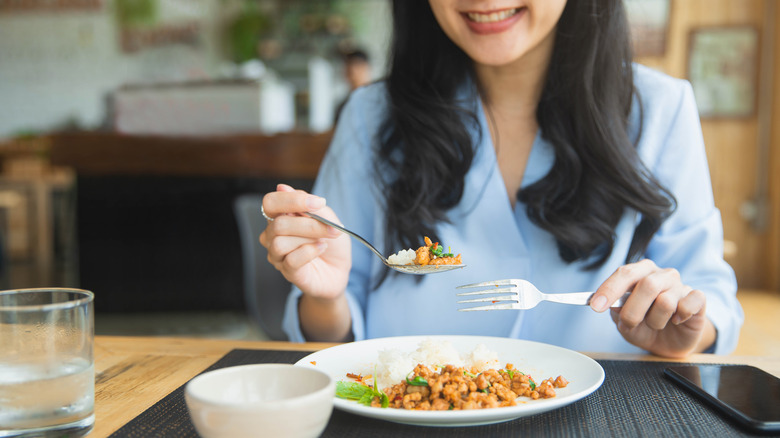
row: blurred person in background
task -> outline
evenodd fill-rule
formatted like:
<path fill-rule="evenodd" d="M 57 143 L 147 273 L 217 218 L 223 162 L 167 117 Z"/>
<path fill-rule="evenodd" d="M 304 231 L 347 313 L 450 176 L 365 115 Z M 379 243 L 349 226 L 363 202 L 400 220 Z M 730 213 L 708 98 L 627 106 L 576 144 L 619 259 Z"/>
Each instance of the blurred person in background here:
<path fill-rule="evenodd" d="M 371 66 L 369 56 L 365 51 L 358 49 L 347 52 L 344 56 L 344 74 L 351 91 L 367 84 L 371 81 Z"/>
<path fill-rule="evenodd" d="M 335 122 L 337 125 L 340 114 L 352 91 L 369 83 L 372 76 L 370 60 L 368 54 L 364 51 L 360 49 L 354 49 L 347 52 L 343 55 L 344 67 L 344 77 L 349 87 L 349 91 L 346 98 L 337 106 L 335 114 Z"/>

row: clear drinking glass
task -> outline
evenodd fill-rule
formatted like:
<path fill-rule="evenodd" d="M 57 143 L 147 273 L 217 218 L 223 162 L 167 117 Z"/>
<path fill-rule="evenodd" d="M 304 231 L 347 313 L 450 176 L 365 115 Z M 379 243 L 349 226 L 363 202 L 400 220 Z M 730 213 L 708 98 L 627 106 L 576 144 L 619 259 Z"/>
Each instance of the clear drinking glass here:
<path fill-rule="evenodd" d="M 85 290 L 59 288 L 0 291 L 0 437 L 84 436 L 92 429 L 94 422 L 94 371 L 93 348 L 94 334 L 93 293 Z"/>

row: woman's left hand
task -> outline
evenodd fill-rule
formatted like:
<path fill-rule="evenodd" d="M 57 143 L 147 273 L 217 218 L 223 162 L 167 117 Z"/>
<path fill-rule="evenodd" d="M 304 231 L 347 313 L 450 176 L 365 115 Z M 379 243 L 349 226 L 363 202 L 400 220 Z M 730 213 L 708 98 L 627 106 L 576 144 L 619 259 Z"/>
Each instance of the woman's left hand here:
<path fill-rule="evenodd" d="M 629 290 L 631 294 L 622 308 L 611 308 L 611 316 L 622 336 L 630 343 L 657 355 L 669 357 L 684 357 L 692 353 L 703 351 L 714 343 L 716 335 L 714 326 L 705 315 L 706 299 L 704 293 L 683 284 L 678 271 L 670 268 L 662 269 L 650 260 L 645 259 L 636 263 L 628 264 L 620 267 L 599 287 L 591 301 L 591 307 L 598 312 L 602 312 Z"/>

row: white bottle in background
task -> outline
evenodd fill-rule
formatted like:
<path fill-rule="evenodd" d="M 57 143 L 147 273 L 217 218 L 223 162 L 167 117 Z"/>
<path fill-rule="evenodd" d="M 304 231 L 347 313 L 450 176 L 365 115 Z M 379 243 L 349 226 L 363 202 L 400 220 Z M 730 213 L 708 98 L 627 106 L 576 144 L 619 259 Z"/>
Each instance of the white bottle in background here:
<path fill-rule="evenodd" d="M 333 67 L 326 59 L 319 57 L 312 57 L 308 63 L 309 107 L 309 129 L 314 132 L 323 132 L 332 128 L 334 116 L 334 78 Z"/>

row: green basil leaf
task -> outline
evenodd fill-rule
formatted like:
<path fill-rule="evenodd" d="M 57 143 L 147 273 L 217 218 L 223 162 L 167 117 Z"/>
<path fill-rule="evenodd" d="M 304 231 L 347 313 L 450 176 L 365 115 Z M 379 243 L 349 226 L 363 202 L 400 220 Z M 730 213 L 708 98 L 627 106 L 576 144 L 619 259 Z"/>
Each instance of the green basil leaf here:
<path fill-rule="evenodd" d="M 338 381 L 336 385 L 336 396 L 340 398 L 354 400 L 358 400 L 367 392 L 371 392 L 371 388 L 363 384 L 355 382 L 350 382 Z"/>
<path fill-rule="evenodd" d="M 428 386 L 428 384 L 427 380 L 420 376 L 415 376 L 411 381 L 407 376 L 406 380 L 407 384 L 411 385 L 412 386 Z"/>

